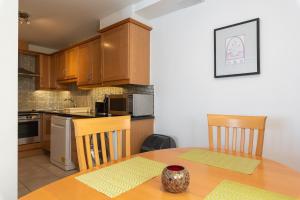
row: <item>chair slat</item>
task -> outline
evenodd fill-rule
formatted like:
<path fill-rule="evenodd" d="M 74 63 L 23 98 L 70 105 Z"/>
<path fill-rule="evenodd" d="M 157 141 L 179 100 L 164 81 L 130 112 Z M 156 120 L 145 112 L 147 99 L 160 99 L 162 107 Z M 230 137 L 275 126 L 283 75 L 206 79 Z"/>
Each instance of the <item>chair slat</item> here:
<path fill-rule="evenodd" d="M 227 126 L 225 129 L 225 151 L 229 151 L 229 129 Z"/>
<path fill-rule="evenodd" d="M 106 145 L 105 138 L 105 134 L 103 131 L 101 134 L 100 132 L 101 147 L 102 155 L 103 163 L 107 163 L 107 158 Z"/>
<path fill-rule="evenodd" d="M 213 138 L 213 127 L 211 126 L 207 127 L 209 128 L 209 147 L 211 150 L 214 149 Z"/>
<path fill-rule="evenodd" d="M 95 132 L 92 136 L 93 140 L 93 148 L 94 152 L 95 160 L 96 165 L 100 165 L 99 155 L 98 146 L 97 135 Z"/>
<path fill-rule="evenodd" d="M 110 131 L 109 134 L 109 144 L 110 156 L 110 160 L 116 160 L 114 152 L 113 141 L 113 131 Z"/>
<path fill-rule="evenodd" d="M 122 157 L 122 130 L 118 130 L 117 133 L 117 145 L 118 159 Z"/>
<path fill-rule="evenodd" d="M 248 154 L 251 155 L 252 155 L 253 147 L 254 133 L 254 129 L 250 129 L 249 139 Z"/>
<path fill-rule="evenodd" d="M 126 130 L 125 134 L 126 140 L 126 145 L 125 143 L 126 147 L 126 156 L 132 155 L 131 154 L 131 150 L 130 146 L 131 148 L 130 130 Z"/>
<path fill-rule="evenodd" d="M 221 128 L 219 125 L 217 128 L 217 149 L 220 150 L 221 150 Z"/>
<path fill-rule="evenodd" d="M 237 140 L 237 129 L 235 126 L 233 129 L 233 136 L 232 147 L 232 151 L 235 152 L 236 152 Z"/>
<path fill-rule="evenodd" d="M 240 152 L 243 153 L 244 153 L 245 138 L 245 128 L 242 128 L 241 131 L 241 135 L 240 148 Z"/>
<path fill-rule="evenodd" d="M 262 156 L 263 147 L 264 135 L 264 130 L 260 129 L 258 131 L 258 138 L 256 150 L 256 156 Z"/>
<path fill-rule="evenodd" d="M 87 168 L 85 157 L 83 139 L 81 136 L 76 136 L 76 142 L 77 152 L 78 160 L 80 171 L 88 169 Z"/>
<path fill-rule="evenodd" d="M 85 136 L 85 140 L 86 154 L 88 163 L 88 167 L 91 168 L 93 167 L 92 159 L 91 155 L 90 142 L 90 135 L 85 135 L 84 138 Z"/>

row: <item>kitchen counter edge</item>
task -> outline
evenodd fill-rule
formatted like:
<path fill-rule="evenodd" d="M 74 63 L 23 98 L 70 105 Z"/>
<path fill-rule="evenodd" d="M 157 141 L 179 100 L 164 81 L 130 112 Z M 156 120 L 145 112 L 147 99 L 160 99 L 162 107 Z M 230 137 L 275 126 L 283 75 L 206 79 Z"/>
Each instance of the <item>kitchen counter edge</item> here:
<path fill-rule="evenodd" d="M 29 111 L 20 111 L 17 113 L 40 113 L 51 114 L 66 117 L 75 117 L 90 118 L 94 118 L 107 117 L 105 116 L 98 116 L 94 113 L 69 113 L 57 111 L 38 110 L 37 110 L 33 110 Z M 152 116 L 148 116 L 132 117 L 131 118 L 132 121 L 139 120 L 152 119 L 156 118 L 153 115 Z"/>

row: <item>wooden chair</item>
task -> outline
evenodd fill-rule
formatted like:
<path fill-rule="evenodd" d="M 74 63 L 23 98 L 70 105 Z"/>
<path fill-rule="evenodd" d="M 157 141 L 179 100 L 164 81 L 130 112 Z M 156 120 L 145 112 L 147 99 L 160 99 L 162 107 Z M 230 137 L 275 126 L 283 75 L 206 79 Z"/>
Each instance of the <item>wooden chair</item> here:
<path fill-rule="evenodd" d="M 247 116 L 227 115 L 223 115 L 207 114 L 208 121 L 209 137 L 209 146 L 210 150 L 215 150 L 214 146 L 213 127 L 217 127 L 217 150 L 220 151 L 224 150 L 222 149 L 221 136 L 221 130 L 224 126 L 225 130 L 225 152 L 237 152 L 237 143 L 238 131 L 240 128 L 240 136 L 239 153 L 245 153 L 245 148 L 246 130 L 249 129 L 248 155 L 252 155 L 253 149 L 253 142 L 254 138 L 255 130 L 256 129 L 258 133 L 257 138 L 257 143 L 256 148 L 255 155 L 261 157 L 263 149 L 264 133 L 265 128 L 266 116 Z M 232 144 L 230 150 L 229 139 L 230 129 L 232 129 Z"/>
<path fill-rule="evenodd" d="M 111 161 L 121 158 L 123 154 L 122 149 L 122 133 L 125 133 L 125 156 L 130 156 L 130 116 L 121 116 L 119 117 L 108 117 L 88 119 L 73 119 L 74 124 L 76 141 L 77 151 L 80 171 L 92 168 L 101 164 L 108 162 L 109 157 Z M 102 157 L 102 163 L 100 163 L 98 147 L 98 140 L 100 134 L 101 149 Z M 117 136 L 117 155 L 115 154 L 113 137 L 114 131 Z M 91 141 L 93 145 L 94 158 L 94 162 L 91 154 Z M 109 148 L 107 151 L 106 142 L 106 133 L 108 136 L 108 144 Z"/>

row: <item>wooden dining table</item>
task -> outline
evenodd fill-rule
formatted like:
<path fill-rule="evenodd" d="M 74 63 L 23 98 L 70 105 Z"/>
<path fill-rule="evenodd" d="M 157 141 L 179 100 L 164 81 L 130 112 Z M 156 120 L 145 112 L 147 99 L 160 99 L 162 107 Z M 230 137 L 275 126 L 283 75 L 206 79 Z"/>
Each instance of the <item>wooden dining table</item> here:
<path fill-rule="evenodd" d="M 165 191 L 161 183 L 161 177 L 158 176 L 144 183 L 129 191 L 124 193 L 113 199 L 128 200 L 133 200 L 137 199 L 150 200 L 191 199 L 199 200 L 204 199 L 222 180 L 230 180 L 264 189 L 273 192 L 279 193 L 300 199 L 300 173 L 284 165 L 274 161 L 262 158 L 260 164 L 252 175 L 248 175 L 228 170 L 210 166 L 182 159 L 178 157 L 181 153 L 200 148 L 177 148 L 175 149 L 170 149 L 153 151 L 145 153 L 138 154 L 130 157 L 138 156 L 168 164 L 169 165 L 174 164 L 181 165 L 187 168 L 190 174 L 190 184 L 186 192 L 176 194 L 170 193 Z M 100 168 L 105 167 L 130 158 L 125 158 L 118 161 L 106 164 L 94 169 L 80 172 L 47 185 L 22 197 L 21 200 L 101 200 L 112 199 L 95 190 L 75 179 L 78 176 Z"/>

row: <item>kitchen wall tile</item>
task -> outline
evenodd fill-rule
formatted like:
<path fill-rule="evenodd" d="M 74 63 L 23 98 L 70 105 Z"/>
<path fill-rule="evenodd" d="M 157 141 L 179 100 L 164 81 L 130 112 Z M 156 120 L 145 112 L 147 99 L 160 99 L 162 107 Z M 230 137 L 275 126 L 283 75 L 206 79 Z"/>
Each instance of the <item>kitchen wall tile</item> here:
<path fill-rule="evenodd" d="M 18 107 L 20 111 L 29 110 L 37 110 L 41 109 L 43 110 L 47 109 L 51 110 L 56 109 L 61 109 L 73 106 L 71 102 L 64 100 L 69 98 L 73 99 L 75 103 L 78 107 L 89 107 L 93 110 L 96 101 L 103 101 L 106 95 L 114 94 L 135 93 L 154 93 L 153 86 L 135 86 L 113 87 L 100 87 L 89 90 L 80 90 L 75 86 L 71 86 L 69 91 L 51 91 L 35 90 L 35 79 L 31 78 L 24 77 L 20 77 L 19 80 L 18 103 Z"/>

